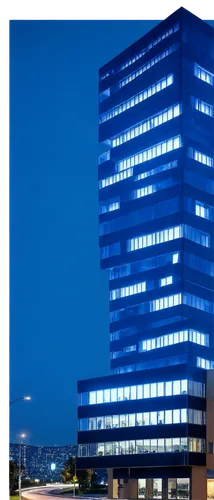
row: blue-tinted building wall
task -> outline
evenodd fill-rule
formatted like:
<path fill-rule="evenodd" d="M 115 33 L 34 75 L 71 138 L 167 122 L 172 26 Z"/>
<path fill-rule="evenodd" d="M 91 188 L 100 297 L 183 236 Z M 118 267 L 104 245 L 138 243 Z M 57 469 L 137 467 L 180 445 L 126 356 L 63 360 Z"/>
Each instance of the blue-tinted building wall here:
<path fill-rule="evenodd" d="M 214 180 L 213 176 L 214 158 L 214 29 L 187 11 L 181 8 L 118 56 L 100 69 L 100 100 L 99 139 L 107 151 L 99 158 L 100 244 L 101 267 L 109 274 L 110 347 L 112 376 L 79 382 L 80 403 L 79 410 L 80 424 L 78 437 L 80 446 L 79 467 L 106 467 L 111 468 L 173 466 L 182 467 L 198 466 L 206 466 L 206 370 L 214 368 L 213 301 L 214 267 L 213 256 Z M 114 477 L 119 478 L 119 472 L 114 472 Z"/>

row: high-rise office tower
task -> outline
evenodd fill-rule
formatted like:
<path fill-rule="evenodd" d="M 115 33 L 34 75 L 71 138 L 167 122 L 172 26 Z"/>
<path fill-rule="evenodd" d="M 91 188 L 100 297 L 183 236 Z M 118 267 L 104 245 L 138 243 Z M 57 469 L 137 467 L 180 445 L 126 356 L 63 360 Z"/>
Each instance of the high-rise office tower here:
<path fill-rule="evenodd" d="M 207 494 L 214 496 L 214 334 L 213 329 L 214 253 L 214 140 L 214 30 L 208 24 L 181 8 L 100 69 L 100 142 L 106 145 L 106 152 L 99 159 L 100 234 L 101 266 L 109 274 L 110 312 L 110 347 L 112 375 L 79 382 L 79 457 L 76 468 L 109 468 L 109 497 L 207 500 Z"/>

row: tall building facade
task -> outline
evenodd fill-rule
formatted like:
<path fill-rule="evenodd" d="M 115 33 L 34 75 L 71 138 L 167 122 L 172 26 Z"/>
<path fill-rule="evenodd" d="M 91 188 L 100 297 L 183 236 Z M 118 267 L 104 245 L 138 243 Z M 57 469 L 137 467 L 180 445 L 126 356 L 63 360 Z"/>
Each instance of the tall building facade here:
<path fill-rule="evenodd" d="M 80 381 L 78 385 L 79 399 L 79 455 L 76 468 L 109 468 L 109 498 L 181 499 L 204 500 L 214 497 L 214 415 L 213 411 L 214 355 L 213 313 L 214 307 L 214 131 L 214 30 L 208 24 L 181 8 L 100 69 L 100 95 L 99 139 L 107 151 L 99 157 L 100 244 L 101 268 L 109 273 L 110 338 L 111 376 Z"/>

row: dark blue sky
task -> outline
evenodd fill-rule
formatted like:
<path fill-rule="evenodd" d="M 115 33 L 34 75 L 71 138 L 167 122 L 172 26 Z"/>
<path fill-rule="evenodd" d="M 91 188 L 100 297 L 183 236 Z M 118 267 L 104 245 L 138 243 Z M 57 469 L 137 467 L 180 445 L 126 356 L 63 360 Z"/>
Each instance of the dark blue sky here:
<path fill-rule="evenodd" d="M 20 402 L 11 407 L 11 441 L 17 441 L 17 435 L 21 430 L 28 433 L 27 443 L 39 445 L 59 445 L 75 443 L 77 426 L 77 380 L 109 373 L 108 294 L 108 276 L 99 267 L 98 222 L 97 156 L 102 152 L 98 143 L 98 68 L 150 30 L 158 21 L 13 21 L 10 25 L 10 368 L 11 399 L 24 394 L 31 394 L 32 402 Z"/>

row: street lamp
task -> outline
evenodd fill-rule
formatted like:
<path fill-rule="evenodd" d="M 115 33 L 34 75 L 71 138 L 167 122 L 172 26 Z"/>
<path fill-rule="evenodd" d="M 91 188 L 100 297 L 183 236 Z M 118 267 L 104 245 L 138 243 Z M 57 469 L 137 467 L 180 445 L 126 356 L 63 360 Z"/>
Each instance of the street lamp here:
<path fill-rule="evenodd" d="M 23 396 L 18 398 L 17 398 L 11 401 L 10 400 L 9 406 L 10 406 L 16 402 L 20 400 L 31 400 L 31 397 L 29 396 Z"/>
<path fill-rule="evenodd" d="M 75 483 L 77 479 L 76 476 L 76 457 L 75 454 L 73 457 L 74 461 L 74 470 L 73 485 L 73 495 L 75 498 Z"/>
<path fill-rule="evenodd" d="M 19 496 L 19 500 L 21 500 L 21 477 L 22 473 L 21 468 L 21 454 L 22 438 L 23 440 L 26 436 L 27 435 L 23 433 L 20 435 L 20 439 L 19 454 L 19 459 L 18 476 L 18 480 Z"/>

